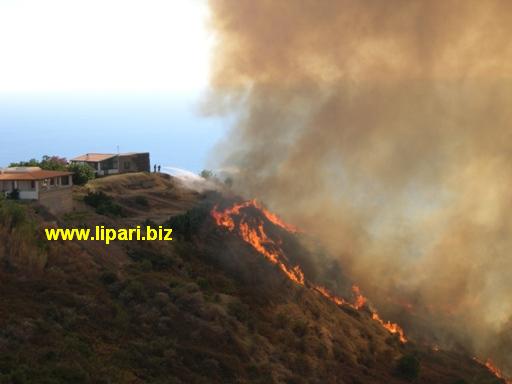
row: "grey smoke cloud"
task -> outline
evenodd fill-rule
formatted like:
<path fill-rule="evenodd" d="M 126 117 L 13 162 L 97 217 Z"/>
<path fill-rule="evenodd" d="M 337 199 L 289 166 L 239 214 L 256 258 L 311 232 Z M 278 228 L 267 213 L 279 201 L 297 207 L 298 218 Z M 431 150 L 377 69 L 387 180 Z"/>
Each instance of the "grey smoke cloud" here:
<path fill-rule="evenodd" d="M 224 166 L 236 166 L 240 171 L 236 176 L 235 189 L 250 197 L 257 197 L 292 222 L 319 237 L 378 305 L 388 305 L 390 296 L 410 302 L 445 344 L 454 339 L 481 356 L 491 355 L 499 365 L 512 369 L 512 338 L 512 279 L 508 278 L 512 270 L 512 206 L 512 39 L 512 3 L 507 1 L 399 1 L 314 0 L 293 1 L 211 0 L 212 26 L 218 38 L 212 76 L 213 95 L 207 108 L 216 113 L 236 111 L 238 118 L 223 146 L 218 160 Z"/>

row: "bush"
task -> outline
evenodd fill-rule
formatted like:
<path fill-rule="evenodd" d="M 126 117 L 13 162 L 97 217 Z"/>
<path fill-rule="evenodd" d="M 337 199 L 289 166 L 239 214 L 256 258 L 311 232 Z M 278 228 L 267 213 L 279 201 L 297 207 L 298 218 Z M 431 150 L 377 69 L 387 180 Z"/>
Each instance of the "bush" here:
<path fill-rule="evenodd" d="M 144 196 L 136 196 L 134 200 L 137 205 L 144 207 L 148 207 L 149 205 L 149 203 L 146 197 Z"/>
<path fill-rule="evenodd" d="M 131 280 L 128 283 L 120 294 L 119 299 L 125 303 L 128 303 L 132 301 L 137 302 L 141 302 L 145 300 L 147 296 L 147 294 L 143 284 L 138 281 Z"/>
<path fill-rule="evenodd" d="M 169 256 L 163 255 L 148 248 L 144 248 L 131 248 L 128 250 L 128 254 L 131 259 L 137 262 L 141 263 L 141 267 L 147 271 L 152 269 L 157 270 L 164 270 L 173 265 L 173 261 Z"/>
<path fill-rule="evenodd" d="M 205 179 L 211 179 L 214 175 L 213 171 L 205 169 L 201 171 L 200 176 L 204 178 Z"/>
<path fill-rule="evenodd" d="M 0 203 L 0 224 L 6 227 L 11 230 L 22 225 L 28 220 L 26 212 L 23 206 L 19 205 L 18 203 L 7 201 L 1 198 Z"/>
<path fill-rule="evenodd" d="M 420 371 L 420 361 L 413 355 L 406 355 L 399 359 L 397 364 L 396 371 L 397 375 L 403 378 L 411 381 L 416 379 L 419 375 Z"/>
<path fill-rule="evenodd" d="M 94 179 L 95 176 L 94 171 L 91 167 L 85 164 L 72 164 L 68 167 L 68 171 L 73 172 L 73 183 L 77 185 L 84 185 L 90 180 Z"/>
<path fill-rule="evenodd" d="M 164 227 L 173 229 L 173 234 L 176 237 L 181 237 L 190 240 L 194 234 L 198 232 L 199 228 L 205 219 L 209 214 L 209 210 L 207 206 L 203 205 L 190 210 L 184 214 L 177 216 L 172 217 L 165 223 Z"/>
<path fill-rule="evenodd" d="M 103 192 L 99 192 L 94 192 L 90 193 L 84 197 L 84 202 L 89 205 L 95 208 L 96 213 L 103 215 L 111 216 L 124 217 L 124 212 L 121 206 L 115 203 L 112 198 Z"/>
<path fill-rule="evenodd" d="M 19 200 L 19 190 L 17 189 L 13 189 L 8 195 L 7 197 L 10 199 L 15 200 Z"/>
<path fill-rule="evenodd" d="M 115 283 L 117 280 L 117 276 L 114 272 L 108 271 L 104 272 L 100 275 L 100 281 L 105 284 L 108 285 Z"/>
<path fill-rule="evenodd" d="M 240 321 L 243 322 L 247 321 L 250 317 L 250 311 L 247 305 L 237 301 L 233 301 L 228 304 L 228 313 L 235 318 Z"/>

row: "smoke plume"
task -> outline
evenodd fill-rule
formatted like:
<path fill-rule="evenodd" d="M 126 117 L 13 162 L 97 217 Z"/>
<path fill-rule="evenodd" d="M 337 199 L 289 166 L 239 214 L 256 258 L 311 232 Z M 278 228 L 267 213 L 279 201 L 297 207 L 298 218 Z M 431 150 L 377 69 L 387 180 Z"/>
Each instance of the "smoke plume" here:
<path fill-rule="evenodd" d="M 208 107 L 215 113 L 234 113 L 237 120 L 225 143 L 219 149 L 221 166 L 236 166 L 239 171 L 233 187 L 247 196 L 259 198 L 289 221 L 322 240 L 376 304 L 387 307 L 404 301 L 444 344 L 457 343 L 482 356 L 492 356 L 498 364 L 512 371 L 512 235 L 512 1 L 318 0 L 284 1 L 262 0 L 211 0 L 212 26 L 218 38 L 212 77 L 213 94 Z"/>

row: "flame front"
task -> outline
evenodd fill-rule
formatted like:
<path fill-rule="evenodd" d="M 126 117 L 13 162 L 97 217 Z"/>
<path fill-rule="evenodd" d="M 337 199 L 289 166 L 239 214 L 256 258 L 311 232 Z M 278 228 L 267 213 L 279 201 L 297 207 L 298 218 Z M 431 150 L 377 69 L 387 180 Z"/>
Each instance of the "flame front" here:
<path fill-rule="evenodd" d="M 347 305 L 357 310 L 363 309 L 367 304 L 367 299 L 361 293 L 360 289 L 357 285 L 353 285 L 352 289 L 354 297 L 353 303 L 349 302 L 342 298 L 333 294 L 325 287 L 308 282 L 306 283 L 305 276 L 299 265 L 291 266 L 282 248 L 265 233 L 263 220 L 259 219 L 256 225 L 250 223 L 245 215 L 241 214 L 242 209 L 251 207 L 259 210 L 268 221 L 285 230 L 292 233 L 297 233 L 299 229 L 286 223 L 276 215 L 262 207 L 256 200 L 249 200 L 232 206 L 223 210 L 218 210 L 217 206 L 211 211 L 211 215 L 218 226 L 223 227 L 230 231 L 237 231 L 243 240 L 250 245 L 270 262 L 276 265 L 289 279 L 302 286 L 306 286 L 310 287 L 318 293 L 338 305 Z M 398 335 L 401 342 L 407 342 L 404 332 L 400 326 L 394 323 L 382 320 L 376 311 L 371 311 L 372 319 L 376 321 L 391 333 Z M 235 218 L 239 219 L 235 223 Z"/>
<path fill-rule="evenodd" d="M 249 244 L 261 254 L 270 262 L 277 265 L 288 278 L 300 285 L 304 285 L 304 275 L 299 265 L 290 268 L 284 261 L 287 261 L 285 254 L 275 242 L 269 238 L 264 230 L 262 221 L 259 222 L 256 228 L 250 224 L 241 217 L 238 227 L 239 233 L 244 241 Z M 235 225 L 234 216 L 239 216 L 242 208 L 253 207 L 260 210 L 270 222 L 286 230 L 295 231 L 293 227 L 288 225 L 283 222 L 275 215 L 262 208 L 254 199 L 240 204 L 236 204 L 229 208 L 223 211 L 218 211 L 216 206 L 210 213 L 218 225 L 226 228 L 230 231 L 235 230 Z"/>
<path fill-rule="evenodd" d="M 476 357 L 472 358 L 479 363 L 485 366 L 493 375 L 502 380 L 507 384 L 512 384 L 512 380 L 511 378 L 507 378 L 501 370 L 497 367 L 495 365 L 492 360 L 488 358 L 485 362 L 484 362 Z"/>

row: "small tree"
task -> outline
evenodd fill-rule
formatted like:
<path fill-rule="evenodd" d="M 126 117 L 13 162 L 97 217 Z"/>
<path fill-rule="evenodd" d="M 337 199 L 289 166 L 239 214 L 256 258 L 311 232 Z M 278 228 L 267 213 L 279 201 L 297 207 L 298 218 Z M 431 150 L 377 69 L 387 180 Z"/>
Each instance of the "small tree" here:
<path fill-rule="evenodd" d="M 204 178 L 204 179 L 208 179 L 212 178 L 214 174 L 213 171 L 205 169 L 201 171 L 200 176 Z"/>
<path fill-rule="evenodd" d="M 69 172 L 73 172 L 73 183 L 77 185 L 84 185 L 90 180 L 94 179 L 94 170 L 89 166 L 85 164 L 71 164 L 68 168 Z"/>

